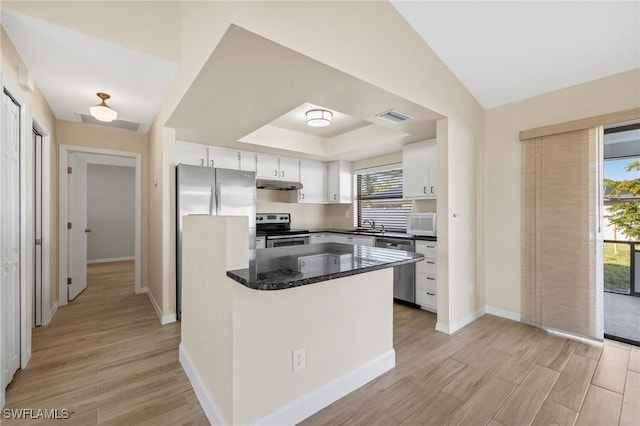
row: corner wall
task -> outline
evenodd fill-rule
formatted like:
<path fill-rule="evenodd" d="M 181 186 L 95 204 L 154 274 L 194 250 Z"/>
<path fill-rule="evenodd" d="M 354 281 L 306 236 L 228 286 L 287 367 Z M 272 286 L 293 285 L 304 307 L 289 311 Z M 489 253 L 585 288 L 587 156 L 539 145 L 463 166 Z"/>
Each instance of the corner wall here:
<path fill-rule="evenodd" d="M 520 315 L 521 192 L 521 157 L 519 131 L 628 109 L 640 107 L 640 68 L 488 110 L 486 114 L 486 130 L 484 156 L 484 238 L 480 245 L 485 257 L 484 279 L 486 283 L 486 303 L 489 313 L 492 309 L 518 319 Z"/>

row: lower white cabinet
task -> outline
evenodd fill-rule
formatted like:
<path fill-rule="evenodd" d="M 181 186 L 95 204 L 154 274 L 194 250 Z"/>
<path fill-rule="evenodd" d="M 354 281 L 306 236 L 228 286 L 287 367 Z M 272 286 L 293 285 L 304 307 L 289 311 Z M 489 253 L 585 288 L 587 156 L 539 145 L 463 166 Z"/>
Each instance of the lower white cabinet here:
<path fill-rule="evenodd" d="M 334 233 L 330 233 L 329 238 L 330 242 L 367 246 L 375 246 L 375 237 L 363 236 L 359 235 L 347 234 Z"/>
<path fill-rule="evenodd" d="M 437 243 L 430 241 L 416 241 L 416 252 L 423 254 L 425 258 L 423 261 L 416 263 L 416 272 L 415 276 L 416 286 L 416 303 L 425 309 L 435 312 L 437 311 Z"/>
<path fill-rule="evenodd" d="M 313 244 L 330 242 L 330 234 L 326 233 L 313 233 L 311 234 L 310 235 L 310 243 Z"/>

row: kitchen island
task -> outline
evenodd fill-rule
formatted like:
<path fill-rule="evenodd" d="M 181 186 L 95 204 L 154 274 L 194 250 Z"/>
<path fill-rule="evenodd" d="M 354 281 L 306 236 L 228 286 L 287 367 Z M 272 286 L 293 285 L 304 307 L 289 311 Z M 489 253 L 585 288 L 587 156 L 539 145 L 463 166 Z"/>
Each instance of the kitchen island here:
<path fill-rule="evenodd" d="M 185 218 L 183 236 L 183 306 L 180 360 L 210 421 L 215 424 L 295 424 L 395 366 L 395 353 L 393 349 L 393 267 L 422 260 L 424 256 L 415 253 L 330 243 L 249 251 L 243 243 L 248 237 L 246 217 L 193 216 Z"/>

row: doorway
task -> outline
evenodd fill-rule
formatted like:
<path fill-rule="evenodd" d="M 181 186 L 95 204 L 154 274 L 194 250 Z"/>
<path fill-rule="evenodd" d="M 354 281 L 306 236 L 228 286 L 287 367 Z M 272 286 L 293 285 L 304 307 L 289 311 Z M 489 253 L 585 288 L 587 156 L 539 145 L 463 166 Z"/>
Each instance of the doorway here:
<path fill-rule="evenodd" d="M 604 209 L 603 219 L 604 227 L 604 331 L 607 338 L 640 345 L 640 229 L 638 225 L 640 218 L 640 123 L 625 124 L 606 127 L 604 137 L 604 159 L 603 163 L 604 193 L 603 201 Z"/>
<path fill-rule="evenodd" d="M 60 238 L 60 272 L 59 305 L 63 306 L 80 294 L 87 286 L 87 264 L 89 263 L 88 242 L 95 232 L 87 222 L 88 214 L 87 195 L 88 170 L 93 165 L 105 165 L 119 167 L 129 167 L 134 169 L 134 222 L 133 231 L 134 237 L 132 258 L 135 264 L 135 293 L 146 292 L 141 287 L 141 211 L 142 183 L 141 154 L 123 151 L 61 145 L 60 150 Z M 113 256 L 107 259 L 102 258 L 97 260 L 109 261 L 122 260 L 125 256 Z"/>

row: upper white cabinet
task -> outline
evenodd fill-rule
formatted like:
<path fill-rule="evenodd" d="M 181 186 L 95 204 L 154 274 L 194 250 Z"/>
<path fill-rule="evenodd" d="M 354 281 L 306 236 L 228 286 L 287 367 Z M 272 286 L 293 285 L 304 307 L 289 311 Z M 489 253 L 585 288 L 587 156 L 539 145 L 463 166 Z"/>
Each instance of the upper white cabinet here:
<path fill-rule="evenodd" d="M 328 203 L 352 203 L 352 170 L 351 163 L 346 161 L 335 161 L 328 164 Z"/>
<path fill-rule="evenodd" d="M 175 164 L 183 163 L 182 164 L 231 169 L 239 169 L 240 165 L 240 154 L 238 151 L 188 142 L 176 141 Z"/>
<path fill-rule="evenodd" d="M 256 177 L 280 180 L 299 181 L 300 177 L 300 169 L 299 160 L 285 157 L 281 157 L 265 154 L 257 154 L 256 163 Z"/>
<path fill-rule="evenodd" d="M 308 160 L 300 160 L 300 178 L 303 188 L 297 191 L 291 191 L 290 197 L 290 201 L 302 203 L 327 203 L 328 189 L 327 181 L 328 175 L 328 168 L 326 163 Z"/>
<path fill-rule="evenodd" d="M 237 151 L 225 149 L 214 147 L 208 147 L 208 166 L 211 167 L 239 170 L 240 166 L 240 153 Z"/>
<path fill-rule="evenodd" d="M 175 164 L 185 164 L 203 166 L 208 166 L 208 147 L 205 145 L 197 144 L 188 142 L 176 141 Z"/>
<path fill-rule="evenodd" d="M 256 154 L 251 152 L 241 151 L 240 154 L 240 170 L 247 171 L 251 171 L 256 172 Z"/>
<path fill-rule="evenodd" d="M 411 144 L 403 146 L 403 197 L 409 199 L 435 199 L 437 191 L 437 150 L 436 139 Z"/>

